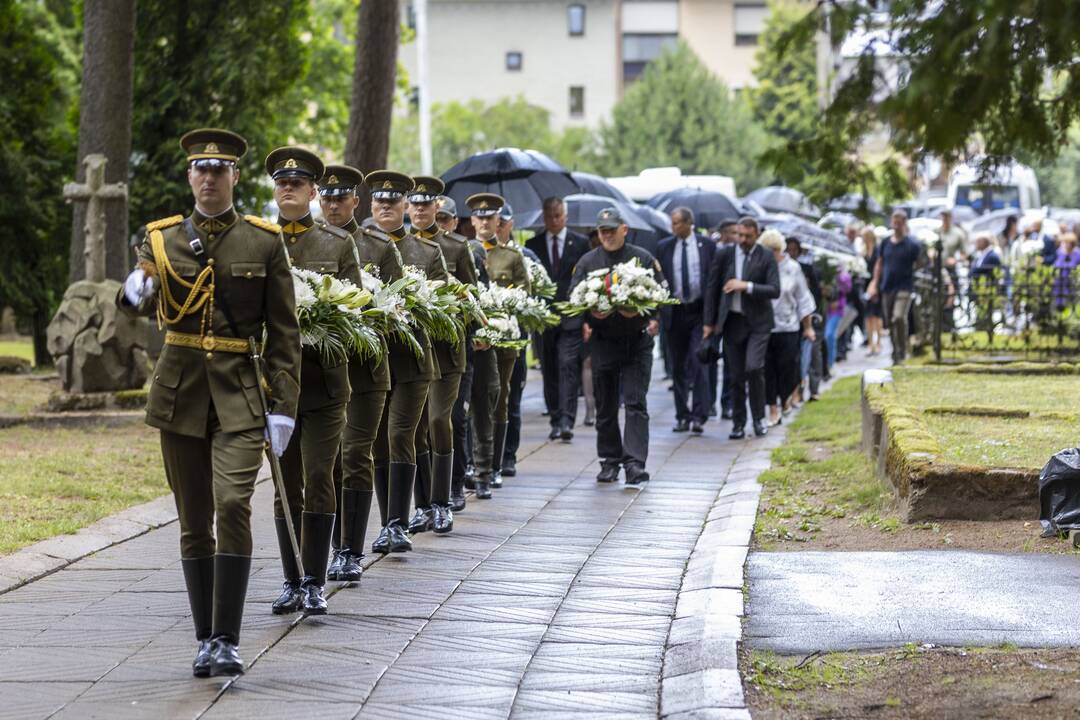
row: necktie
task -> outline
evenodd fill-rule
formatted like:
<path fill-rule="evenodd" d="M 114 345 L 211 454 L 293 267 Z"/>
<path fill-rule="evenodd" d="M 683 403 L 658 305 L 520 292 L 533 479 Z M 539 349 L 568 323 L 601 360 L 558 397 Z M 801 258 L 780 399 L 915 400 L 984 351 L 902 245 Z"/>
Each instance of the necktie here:
<path fill-rule="evenodd" d="M 556 277 L 559 273 L 559 267 L 560 259 L 558 247 L 558 239 L 557 235 L 551 235 L 551 250 L 550 257 L 552 272 Z"/>
<path fill-rule="evenodd" d="M 690 278 L 687 246 L 690 238 L 684 238 L 681 244 L 681 288 L 683 300 L 689 302 L 691 298 L 691 291 Z"/>

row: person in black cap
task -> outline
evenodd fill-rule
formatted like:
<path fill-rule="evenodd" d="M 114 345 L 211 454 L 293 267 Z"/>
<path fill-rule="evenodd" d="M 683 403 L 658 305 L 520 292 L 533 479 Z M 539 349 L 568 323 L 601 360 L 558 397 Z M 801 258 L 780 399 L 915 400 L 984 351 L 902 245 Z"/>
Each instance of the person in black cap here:
<path fill-rule="evenodd" d="M 453 527 L 453 512 L 451 506 L 451 491 L 453 468 L 454 433 L 452 418 L 466 364 L 466 337 L 460 337 L 456 344 L 440 341 L 432 342 L 439 370 L 439 377 L 431 383 L 423 416 L 418 430 L 419 434 L 430 433 L 431 466 L 420 467 L 418 462 L 417 480 L 414 488 L 416 510 L 409 526 L 410 532 L 416 533 L 431 530 L 438 534 L 450 532 Z M 437 201 L 444 187 L 440 178 L 416 175 L 414 188 L 408 194 L 408 210 L 414 233 L 419 238 L 437 243 L 441 248 L 448 272 L 462 283 L 474 285 L 478 279 L 466 238 L 444 232 L 436 223 Z"/>
<path fill-rule="evenodd" d="M 278 226 L 253 216 L 238 216 L 233 206 L 233 190 L 239 176 L 236 164 L 248 148 L 245 139 L 227 130 L 204 128 L 186 133 L 179 142 L 187 156 L 187 178 L 194 197 L 194 208 L 189 217 L 177 215 L 146 224 L 147 237 L 137 250 L 138 267 L 131 272 L 115 300 L 120 310 L 130 315 L 156 315 L 166 332 L 147 401 L 146 423 L 159 429 L 163 463 L 179 517 L 181 563 L 198 645 L 192 668 L 195 677 L 243 674 L 239 640 L 252 557 L 251 503 L 267 440 L 274 454 L 283 454 L 293 430 L 299 393 L 300 341 L 291 273 Z M 263 415 L 247 338 L 264 338 L 262 353 L 269 390 L 269 416 Z"/>
<path fill-rule="evenodd" d="M 334 469 L 335 493 L 338 500 L 333 541 L 334 553 L 327 572 L 328 580 L 355 581 L 361 578 L 363 550 L 374 490 L 373 449 L 390 385 L 389 364 L 383 356 L 349 362 L 349 379 L 351 391 L 346 413 L 346 426 Z M 400 276 L 402 268 L 401 258 L 389 237 L 375 229 L 361 227 L 355 220 L 355 212 L 359 202 L 356 192 L 357 186 L 363 182 L 363 175 L 358 169 L 345 165 L 328 165 L 319 183 L 320 206 L 328 223 L 351 233 L 357 264 L 382 277 Z"/>
<path fill-rule="evenodd" d="M 413 489 L 418 472 L 431 472 L 427 431 L 418 433 L 431 382 L 440 377 L 430 340 L 420 329 L 413 329 L 423 349 L 423 356 L 418 359 L 406 345 L 392 338 L 388 343 L 392 386 L 385 409 L 374 451 L 376 472 L 375 487 L 384 526 L 372 546 L 373 551 L 382 553 L 411 551 L 412 545 L 408 535 Z M 405 197 L 415 186 L 414 180 L 406 175 L 385 169 L 367 174 L 365 181 L 372 193 L 371 209 L 378 229 L 387 234 L 395 244 L 404 264 L 414 266 L 432 280 L 445 280 L 448 276 L 439 244 L 410 234 L 404 226 Z M 392 277 L 383 279 L 392 281 L 400 278 Z"/>
<path fill-rule="evenodd" d="M 327 362 L 313 347 L 305 346 L 301 371 L 301 391 L 296 431 L 282 459 L 282 471 L 294 527 L 300 526 L 301 557 L 306 575 L 301 578 L 291 547 L 280 498 L 275 496 L 275 522 L 285 579 L 281 595 L 271 604 L 274 614 L 286 614 L 302 609 L 305 614 L 326 614 L 327 606 L 323 595 L 337 503 L 333 470 L 345 423 L 346 404 L 350 393 L 347 362 Z M 315 198 L 315 180 L 323 175 L 323 164 L 317 156 L 302 148 L 290 146 L 274 150 L 265 158 L 265 171 L 272 177 L 285 246 L 294 267 L 335 276 L 359 284 L 360 278 L 349 232 L 332 225 L 312 220 L 309 203 Z M 302 518 L 295 517 L 302 507 Z"/>
<path fill-rule="evenodd" d="M 592 312 L 576 319 L 583 324 L 583 337 L 590 346 L 596 407 L 597 448 L 601 467 L 597 482 L 615 482 L 621 465 L 625 470 L 627 484 L 635 485 L 650 479 L 645 469 L 649 442 L 649 419 L 646 397 L 651 376 L 653 341 L 660 327 L 654 312 L 648 315 L 626 315 L 620 312 L 602 315 Z M 642 248 L 624 243 L 628 228 L 617 208 L 602 209 L 597 215 L 597 228 L 601 245 L 585 254 L 577 263 L 570 286 L 570 292 L 593 271 L 608 268 L 638 258 L 643 268 L 652 268 L 658 281 L 664 281 L 659 264 L 652 255 Z M 625 408 L 625 432 L 620 431 L 618 420 L 620 401 L 620 388 Z"/>

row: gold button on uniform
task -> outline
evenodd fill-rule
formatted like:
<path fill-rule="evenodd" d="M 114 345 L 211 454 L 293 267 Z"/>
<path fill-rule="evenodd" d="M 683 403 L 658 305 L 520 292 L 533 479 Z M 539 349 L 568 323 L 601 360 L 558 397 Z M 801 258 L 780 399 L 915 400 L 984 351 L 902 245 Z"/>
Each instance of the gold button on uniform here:
<path fill-rule="evenodd" d="M 207 352 L 206 355 L 206 359 L 209 360 L 213 359 L 214 355 L 213 352 Z"/>
<path fill-rule="evenodd" d="M 290 239 L 290 243 L 294 244 L 296 243 L 296 239 L 295 237 L 291 237 Z"/>
<path fill-rule="evenodd" d="M 245 274 L 246 279 L 247 278 L 251 278 L 252 277 L 252 273 L 251 271 L 247 271 Z"/>
<path fill-rule="evenodd" d="M 213 258 L 209 258 L 207 261 L 207 263 L 209 266 L 213 266 L 215 262 Z M 210 239 L 214 239 L 212 235 Z"/>

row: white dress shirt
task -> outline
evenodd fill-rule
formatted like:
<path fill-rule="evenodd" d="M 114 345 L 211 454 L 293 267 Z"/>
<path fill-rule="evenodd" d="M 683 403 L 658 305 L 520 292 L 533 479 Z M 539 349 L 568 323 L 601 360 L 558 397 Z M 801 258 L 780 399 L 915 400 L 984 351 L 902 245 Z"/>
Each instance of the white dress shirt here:
<path fill-rule="evenodd" d="M 735 243 L 735 279 L 742 280 L 744 262 L 749 254 L 754 252 L 757 246 L 753 245 L 748 253 L 744 252 L 741 244 Z M 737 313 L 742 313 L 742 292 L 735 292 L 732 299 L 731 310 Z M 752 294 L 753 290 L 753 282 L 747 282 L 746 294 Z"/>
<path fill-rule="evenodd" d="M 701 295 L 700 257 L 697 239 L 692 227 L 690 234 L 685 238 L 676 238 L 673 256 L 674 285 L 676 296 L 680 298 L 684 297 L 682 285 L 682 255 L 683 245 L 686 244 L 686 252 L 690 285 L 688 297 L 690 302 L 696 301 Z"/>
<path fill-rule="evenodd" d="M 553 240 L 557 243 L 559 261 L 562 262 L 564 252 L 567 229 L 564 227 L 560 232 L 554 235 L 545 230 L 545 243 L 549 258 L 551 260 L 551 251 Z"/>

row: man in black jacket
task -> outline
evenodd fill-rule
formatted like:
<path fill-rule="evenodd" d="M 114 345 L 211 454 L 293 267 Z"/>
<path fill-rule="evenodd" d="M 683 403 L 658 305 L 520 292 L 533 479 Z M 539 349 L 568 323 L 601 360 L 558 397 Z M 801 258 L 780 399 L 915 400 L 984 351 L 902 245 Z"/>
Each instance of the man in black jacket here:
<path fill-rule="evenodd" d="M 622 311 L 600 314 L 594 311 L 584 316 L 583 338 L 590 343 L 596 403 L 597 452 L 602 466 L 597 482 L 615 482 L 621 466 L 625 468 L 627 485 L 635 485 L 650 479 L 645 469 L 649 442 L 649 419 L 646 400 L 652 369 L 653 339 L 660 328 L 654 312 L 647 315 L 626 315 Z M 590 272 L 638 259 L 642 267 L 653 269 L 656 280 L 663 282 L 663 275 L 655 258 L 642 248 L 624 243 L 628 228 L 616 208 L 606 208 L 598 213 L 597 226 L 601 246 L 586 253 L 574 269 L 570 290 L 586 279 Z M 618 417 L 621 392 L 625 411 L 625 433 L 620 432 Z M 575 323 L 580 330 L 582 317 L 577 317 Z"/>
<path fill-rule="evenodd" d="M 551 428 L 549 439 L 572 440 L 576 416 L 578 390 L 580 384 L 582 357 L 581 329 L 568 326 L 566 317 L 560 325 L 544 331 L 541 337 L 541 366 L 545 402 L 548 410 Z M 545 229 L 526 241 L 526 248 L 534 253 L 557 286 L 555 301 L 564 301 L 568 299 L 570 283 L 576 263 L 589 248 L 588 239 L 569 230 L 566 226 L 567 213 L 564 201 L 558 197 L 548 197 L 543 202 L 543 217 Z"/>
<path fill-rule="evenodd" d="M 706 292 L 703 336 L 707 338 L 716 333 L 722 334 L 725 362 L 730 363 L 733 382 L 733 428 L 729 438 L 740 439 L 745 436 L 746 408 L 746 383 L 750 385 L 750 403 L 755 435 L 763 436 L 768 432 L 764 418 L 765 398 L 764 375 L 765 354 L 773 324 L 772 299 L 779 296 L 780 288 L 778 268 L 772 253 L 756 244 L 759 231 L 756 219 L 743 217 L 736 228 L 737 242 L 720 250 L 711 266 Z"/>

